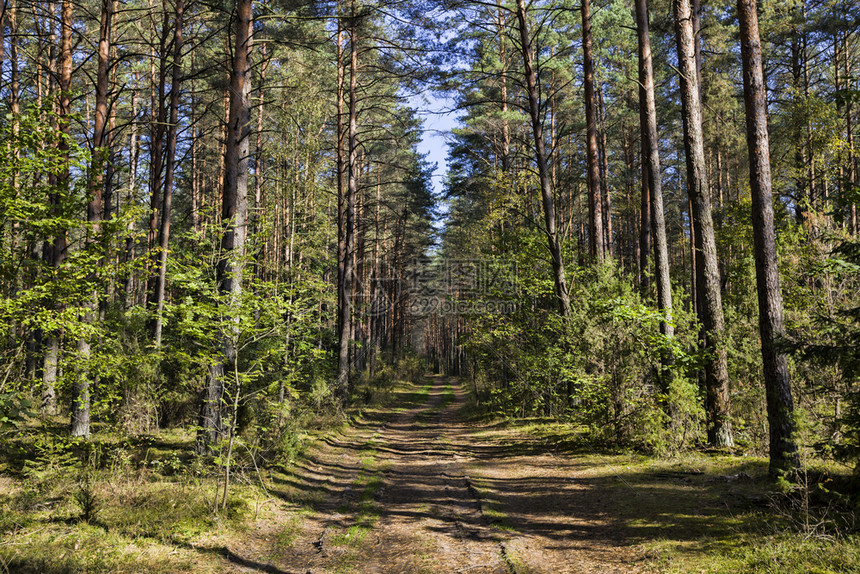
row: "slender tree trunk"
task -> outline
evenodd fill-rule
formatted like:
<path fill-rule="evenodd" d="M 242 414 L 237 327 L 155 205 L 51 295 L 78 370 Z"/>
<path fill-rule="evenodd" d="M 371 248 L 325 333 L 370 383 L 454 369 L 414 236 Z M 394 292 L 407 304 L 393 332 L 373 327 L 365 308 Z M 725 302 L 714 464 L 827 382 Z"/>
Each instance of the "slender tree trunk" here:
<path fill-rule="evenodd" d="M 56 388 L 59 367 L 60 345 L 60 333 L 54 329 L 44 334 L 43 347 L 44 353 L 42 371 L 43 380 L 41 401 L 43 411 L 47 416 L 57 415 Z M 56 8 L 55 2 L 49 2 L 47 10 L 48 14 L 46 18 L 48 35 L 47 89 L 49 94 L 58 96 L 51 101 L 52 110 L 58 113 L 63 97 L 56 93 L 58 74 L 56 25 L 54 20 Z M 54 269 L 59 267 L 66 256 L 67 231 L 63 228 L 56 231 L 53 238 L 43 243 L 43 259 Z M 58 218 L 61 214 L 62 193 L 51 193 L 49 199 L 51 215 Z M 49 184 L 59 187 L 62 179 L 61 175 L 48 174 Z M 54 123 L 56 129 L 61 130 L 61 121 L 55 116 Z M 62 153 L 64 142 L 60 141 L 57 145 L 57 151 Z"/>
<path fill-rule="evenodd" d="M 675 336 L 672 318 L 673 309 L 668 250 L 663 202 L 659 148 L 659 137 L 657 123 L 652 56 L 650 41 L 649 18 L 646 0 L 635 0 L 639 60 L 640 102 L 643 142 L 642 178 L 647 181 L 649 205 L 645 206 L 643 200 L 643 211 L 649 211 L 653 220 L 654 251 L 656 268 L 656 280 L 658 308 L 666 314 L 668 321 L 661 321 L 661 332 L 667 337 Z"/>
<path fill-rule="evenodd" d="M 599 148 L 601 163 L 600 177 L 601 181 L 602 199 L 602 213 L 604 217 L 604 237 L 605 253 L 608 258 L 613 256 L 612 202 L 609 187 L 609 167 L 607 134 L 606 117 L 604 103 L 603 88 L 598 91 L 598 108 L 600 120 L 600 143 Z"/>
<path fill-rule="evenodd" d="M 500 3 L 499 5 L 497 20 L 497 28 L 499 40 L 499 57 L 502 68 L 500 72 L 500 87 L 502 122 L 502 157 L 501 159 L 502 169 L 506 174 L 510 167 L 510 157 L 511 137 L 510 124 L 507 117 L 508 109 L 508 87 L 507 70 L 508 64 L 507 59 L 505 35 L 505 12 Z"/>
<path fill-rule="evenodd" d="M 204 176 L 201 161 L 201 140 L 202 131 L 197 125 L 197 88 L 195 80 L 192 76 L 190 88 L 191 93 L 190 100 L 190 121 L 192 142 L 190 146 L 191 176 L 191 219 L 193 232 L 198 235 L 201 231 L 201 211 L 203 207 L 203 188 Z M 190 68 L 195 69 L 195 58 L 194 51 L 190 52 Z"/>
<path fill-rule="evenodd" d="M 338 5 L 336 61 L 337 71 L 337 127 L 336 150 L 338 217 L 337 223 L 338 231 L 337 256 L 338 265 L 337 274 L 338 315 L 337 320 L 337 327 L 339 335 L 343 327 L 341 323 L 344 300 L 344 267 L 346 260 L 346 246 L 345 242 L 346 230 L 346 167 L 345 153 L 344 94 L 345 68 L 343 42 L 344 31 L 340 5 Z"/>
<path fill-rule="evenodd" d="M 136 88 L 138 84 L 138 75 L 135 73 L 134 77 L 131 98 L 131 110 L 132 116 L 129 139 L 129 172 L 128 199 L 130 206 L 136 199 L 139 151 L 138 128 L 139 124 L 138 115 L 138 104 L 139 100 Z M 135 221 L 130 218 L 128 224 L 123 259 L 124 263 L 129 264 L 133 261 L 135 244 L 134 235 Z M 125 307 L 129 308 L 135 303 L 135 287 L 134 274 L 130 269 L 126 269 L 124 294 L 125 292 Z"/>
<path fill-rule="evenodd" d="M 639 256 L 638 261 L 640 277 L 640 289 L 644 296 L 650 288 L 651 280 L 651 270 L 649 266 L 649 258 L 651 250 L 651 198 L 649 166 L 650 159 L 650 153 L 647 147 L 648 134 L 646 133 L 648 122 L 646 107 L 642 105 L 646 98 L 644 84 L 640 83 L 639 90 L 640 104 L 639 108 L 640 122 L 640 156 L 642 177 L 641 178 L 641 190 L 639 220 Z"/>
<path fill-rule="evenodd" d="M 65 135 L 70 136 L 71 77 L 72 71 L 72 29 L 73 7 L 71 0 L 64 0 L 62 4 L 60 26 L 60 43 L 57 57 L 49 56 L 49 66 L 52 72 L 51 77 L 57 77 L 56 86 L 59 92 L 56 101 L 56 128 Z M 56 383 L 59 366 L 60 342 L 60 332 L 52 331 L 46 335 L 43 369 L 43 386 L 42 403 L 46 414 L 56 414 Z M 69 145 L 65 136 L 57 145 L 57 150 L 63 159 L 63 167 L 59 174 L 53 178 L 60 192 L 51 194 L 50 199 L 52 215 L 59 217 L 62 212 L 62 204 L 70 186 L 69 161 Z M 52 240 L 45 245 L 45 257 L 55 269 L 61 266 L 67 255 L 67 231 L 63 228 L 56 231 Z M 55 39 L 54 24 L 51 22 L 51 51 L 54 52 Z M 51 16 L 53 12 L 53 2 L 50 6 Z"/>
<path fill-rule="evenodd" d="M 528 28 L 526 10 L 524 0 L 517 0 L 517 14 L 520 31 L 522 54 L 525 66 L 526 87 L 540 183 L 546 236 L 553 267 L 556 294 L 560 314 L 565 318 L 570 315 L 570 303 L 561 247 L 557 230 L 552 186 L 547 162 L 547 158 L 540 114 L 537 75 L 534 68 L 531 37 Z"/>
<path fill-rule="evenodd" d="M 703 342 L 709 358 L 705 366 L 709 442 L 716 446 L 731 446 L 733 442 L 731 426 L 727 355 L 718 263 L 705 163 L 701 100 L 696 57 L 692 10 L 689 0 L 673 0 L 677 43 L 683 112 L 688 194 L 692 203 L 696 246 L 697 297 L 703 329 Z"/>
<path fill-rule="evenodd" d="M 782 301 L 777 264 L 768 130 L 767 125 L 767 107 L 756 0 L 737 0 L 743 72 L 747 143 L 749 153 L 753 232 L 759 312 L 759 327 L 762 344 L 763 370 L 765 382 L 770 440 L 770 470 L 773 475 L 792 470 L 797 466 L 797 449 L 794 436 L 793 402 L 786 356 L 775 346 L 784 333 Z"/>
<path fill-rule="evenodd" d="M 349 383 L 350 363 L 349 359 L 352 328 L 352 297 L 354 274 L 355 236 L 355 207 L 359 176 L 357 130 L 357 104 L 358 34 L 355 2 L 353 2 L 351 23 L 349 32 L 350 44 L 350 80 L 349 85 L 348 158 L 347 187 L 344 205 L 344 242 L 343 283 L 340 319 L 338 369 L 335 393 L 339 400 L 345 404 L 349 395 Z"/>
<path fill-rule="evenodd" d="M 94 121 L 92 161 L 88 181 L 89 200 L 87 210 L 87 226 L 86 245 L 89 250 L 101 244 L 99 239 L 103 212 L 104 170 L 109 154 L 109 150 L 106 145 L 107 133 L 110 50 L 110 39 L 113 10 L 112 0 L 101 0 L 101 17 L 98 50 L 95 115 Z M 70 435 L 87 437 L 90 433 L 90 397 L 89 362 L 91 350 L 91 343 L 86 336 L 79 338 L 77 347 L 78 357 L 82 365 L 79 369 L 73 387 Z M 85 323 L 91 324 L 95 321 L 99 294 L 98 289 L 90 295 L 83 318 Z M 71 6 L 68 10 L 68 19 L 66 19 L 66 9 L 64 4 L 64 21 L 71 24 Z M 67 59 L 71 60 L 71 45 Z"/>
<path fill-rule="evenodd" d="M 154 333 L 154 347 L 160 348 L 162 340 L 163 316 L 165 297 L 167 266 L 175 166 L 175 159 L 178 135 L 178 117 L 180 100 L 181 64 L 181 58 L 183 42 L 183 31 L 184 5 L 183 0 L 176 0 L 174 18 L 173 58 L 170 99 L 169 124 L 167 130 L 167 142 L 164 185 L 161 213 L 161 220 L 158 234 L 159 256 L 159 270 L 156 285 L 156 313 Z"/>
<path fill-rule="evenodd" d="M 854 146 L 853 127 L 854 120 L 852 100 L 849 98 L 846 103 L 845 108 L 847 149 L 848 153 L 848 177 L 849 189 L 854 190 L 857 182 L 857 169 Z M 850 85 L 852 72 L 851 65 L 851 52 L 849 44 L 849 38 L 850 32 L 846 31 L 843 36 L 843 44 L 844 68 L 846 81 L 846 85 Z M 851 199 L 847 207 L 848 213 L 849 232 L 856 236 L 860 231 L 858 224 L 857 203 Z"/>
<path fill-rule="evenodd" d="M 13 139 L 17 141 L 20 134 L 20 94 L 18 56 L 18 15 L 17 0 L 9 0 L 8 8 L 10 68 L 9 102 L 11 115 Z M 12 227 L 11 250 L 14 254 L 18 251 L 20 236 L 20 225 L 16 220 Z M 11 187 L 16 197 L 20 196 L 20 173 L 17 167 L 11 173 Z M 16 298 L 20 279 L 17 275 L 13 282 L 12 293 L 12 298 Z M 17 147 L 12 151 L 15 167 L 20 159 L 20 151 Z"/>
<path fill-rule="evenodd" d="M 163 14 L 161 30 L 159 36 L 159 62 L 157 74 L 153 75 L 151 88 L 151 116 L 154 121 L 150 128 L 150 208 L 147 238 L 147 280 L 146 293 L 149 306 L 154 312 L 157 308 L 158 268 L 155 252 L 158 244 L 160 223 L 162 219 L 164 160 L 164 137 L 167 121 L 167 110 L 165 106 L 165 94 L 168 62 L 167 47 L 167 38 L 169 27 L 169 19 L 166 2 L 163 0 Z M 154 327 L 154 322 L 149 325 Z"/>
<path fill-rule="evenodd" d="M 261 260 L 264 254 L 264 243 L 259 236 L 262 227 L 263 211 L 263 185 L 265 169 L 265 161 L 263 153 L 264 140 L 263 136 L 265 124 L 265 86 L 268 67 L 268 47 L 265 41 L 261 44 L 260 56 L 261 60 L 259 96 L 258 104 L 255 145 L 254 180 L 254 208 L 251 229 L 251 233 L 255 236 L 254 243 L 255 247 L 254 264 L 254 277 L 262 279 L 262 267 Z"/>
<path fill-rule="evenodd" d="M 595 106 L 594 77 L 594 68 L 591 25 L 591 11 L 590 0 L 581 0 L 581 11 L 583 31 L 583 68 L 586 134 L 587 179 L 589 205 L 589 216 L 590 254 L 597 263 L 603 263 L 605 253 L 602 206 L 600 189 L 599 160 Z"/>
<path fill-rule="evenodd" d="M 838 31 L 833 34 L 833 50 L 834 72 L 834 88 L 838 93 L 842 87 L 840 73 L 841 75 L 840 44 L 840 40 Z M 837 201 L 843 196 L 845 183 L 845 175 L 844 168 L 845 166 L 844 157 L 840 152 L 837 182 Z"/>
<path fill-rule="evenodd" d="M 230 72 L 229 105 L 225 159 L 224 185 L 222 196 L 222 221 L 225 227 L 221 240 L 221 256 L 217 268 L 218 291 L 225 299 L 223 306 L 227 324 L 220 328 L 220 355 L 210 367 L 208 383 L 202 404 L 200 425 L 203 429 L 198 437 L 198 450 L 204 450 L 207 446 L 223 436 L 222 407 L 225 374 L 234 366 L 238 333 L 238 308 L 241 303 L 244 260 L 247 232 L 247 197 L 249 177 L 250 125 L 250 96 L 251 78 L 250 55 L 252 36 L 252 0 L 236 0 L 236 30 L 233 61 Z"/>
<path fill-rule="evenodd" d="M 795 173 L 794 182 L 795 219 L 797 224 L 806 228 L 809 216 L 808 210 L 811 197 L 810 188 L 811 180 L 806 178 L 807 149 L 803 127 L 799 122 L 793 128 L 793 135 L 796 144 L 794 154 L 794 169 Z M 802 39 L 803 33 L 796 29 L 791 42 L 791 73 L 794 92 L 794 106 L 805 105 L 800 96 L 803 88 L 802 77 Z"/>

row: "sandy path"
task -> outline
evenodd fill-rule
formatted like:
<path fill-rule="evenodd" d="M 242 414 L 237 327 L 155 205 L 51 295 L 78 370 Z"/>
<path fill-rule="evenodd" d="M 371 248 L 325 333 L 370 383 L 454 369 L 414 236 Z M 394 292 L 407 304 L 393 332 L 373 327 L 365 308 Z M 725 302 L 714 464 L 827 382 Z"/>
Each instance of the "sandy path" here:
<path fill-rule="evenodd" d="M 485 437 L 479 427 L 457 421 L 456 413 L 465 401 L 465 394 L 454 379 L 434 377 L 427 404 L 401 413 L 385 424 L 373 423 L 357 427 L 335 441 L 301 469 L 290 488 L 295 492 L 322 493 L 312 514 L 301 521 L 286 546 L 260 542 L 242 547 L 242 555 L 261 556 L 259 560 L 232 561 L 239 571 L 312 574 L 343 572 L 377 573 L 498 574 L 543 573 L 610 573 L 637 572 L 635 551 L 627 542 L 623 525 L 613 523 L 608 504 L 589 477 L 589 469 L 571 455 L 554 454 L 518 438 L 515 444 Z M 374 517 L 359 540 L 355 526 L 370 508 Z M 261 540 L 277 538 L 274 526 Z M 369 478 L 375 479 L 375 488 L 365 490 Z"/>

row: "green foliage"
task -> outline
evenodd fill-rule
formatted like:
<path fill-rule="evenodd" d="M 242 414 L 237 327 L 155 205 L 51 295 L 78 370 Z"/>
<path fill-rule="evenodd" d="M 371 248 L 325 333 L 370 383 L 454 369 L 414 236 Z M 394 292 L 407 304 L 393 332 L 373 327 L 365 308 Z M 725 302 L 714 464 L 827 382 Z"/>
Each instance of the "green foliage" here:
<path fill-rule="evenodd" d="M 95 478 L 91 472 L 84 472 L 78 482 L 73 495 L 81 510 L 81 518 L 84 522 L 91 523 L 95 521 L 98 512 L 100 508 L 100 502 L 95 490 Z"/>
<path fill-rule="evenodd" d="M 667 319 L 655 309 L 644 304 L 629 282 L 611 264 L 600 268 L 580 268 L 572 276 L 571 299 L 578 302 L 566 323 L 553 312 L 530 309 L 506 316 L 493 316 L 478 320 L 481 327 L 465 339 L 466 346 L 476 363 L 474 377 L 482 382 L 478 387 L 479 398 L 499 413 L 518 416 L 563 416 L 587 429 L 593 440 L 632 445 L 657 452 L 688 447 L 701 438 L 702 411 L 699 390 L 693 379 L 702 358 L 692 352 L 696 326 L 683 311 L 676 311 L 673 320 L 676 336 L 670 339 L 660 333 L 660 322 Z M 531 284 L 547 297 L 551 289 L 523 278 L 525 284 Z M 666 355 L 674 358 L 670 364 L 664 364 Z"/>
<path fill-rule="evenodd" d="M 16 429 L 29 418 L 33 417 L 32 406 L 32 401 L 26 397 L 22 392 L 15 393 L 6 393 L 0 394 L 0 434 Z"/>
<path fill-rule="evenodd" d="M 830 256 L 821 266 L 822 278 L 827 284 L 840 286 L 839 290 L 832 291 L 826 305 L 821 306 L 803 329 L 797 329 L 795 338 L 789 345 L 800 358 L 827 372 L 833 370 L 835 377 L 831 379 L 819 378 L 819 390 L 828 393 L 836 393 L 837 416 L 831 419 L 827 429 L 830 438 L 820 442 L 819 449 L 853 465 L 856 473 L 860 473 L 860 304 L 856 297 L 860 283 L 860 242 L 853 240 L 844 240 L 835 248 Z"/>

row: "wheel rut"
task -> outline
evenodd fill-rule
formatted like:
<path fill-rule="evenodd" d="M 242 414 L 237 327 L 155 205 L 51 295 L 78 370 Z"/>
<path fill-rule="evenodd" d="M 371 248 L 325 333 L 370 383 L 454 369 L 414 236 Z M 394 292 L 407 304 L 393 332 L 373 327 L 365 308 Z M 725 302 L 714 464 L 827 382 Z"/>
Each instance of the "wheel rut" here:
<path fill-rule="evenodd" d="M 305 518 L 291 544 L 268 555 L 283 573 L 315 574 L 349 572 L 373 574 L 416 573 L 524 574 L 529 573 L 625 573 L 642 571 L 635 563 L 641 562 L 619 527 L 605 511 L 600 492 L 588 485 L 588 471 L 575 457 L 549 452 L 546 446 L 524 449 L 522 440 L 514 448 L 503 441 L 486 439 L 485 429 L 459 421 L 456 414 L 467 398 L 456 380 L 434 375 L 426 403 L 397 414 L 386 422 L 357 425 L 339 437 L 304 471 L 328 487 L 326 496 L 315 505 L 315 512 Z"/>

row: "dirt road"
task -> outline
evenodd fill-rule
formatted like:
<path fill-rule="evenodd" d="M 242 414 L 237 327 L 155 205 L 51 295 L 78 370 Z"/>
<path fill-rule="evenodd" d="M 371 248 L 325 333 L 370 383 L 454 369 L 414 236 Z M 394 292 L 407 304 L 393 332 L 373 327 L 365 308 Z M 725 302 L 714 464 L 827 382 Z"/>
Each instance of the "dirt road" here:
<path fill-rule="evenodd" d="M 233 567 L 245 572 L 327 573 L 331 572 L 468 574 L 638 572 L 636 552 L 627 544 L 624 528 L 610 520 L 600 489 L 574 457 L 554 454 L 542 444 L 514 443 L 494 435 L 492 427 L 480 427 L 459 422 L 456 414 L 466 400 L 462 390 L 452 378 L 428 377 L 425 403 L 399 413 L 387 422 L 372 421 L 355 426 L 344 435 L 330 440 L 290 479 L 277 486 L 282 496 L 308 504 L 314 509 L 284 525 L 273 524 L 229 554 Z"/>

